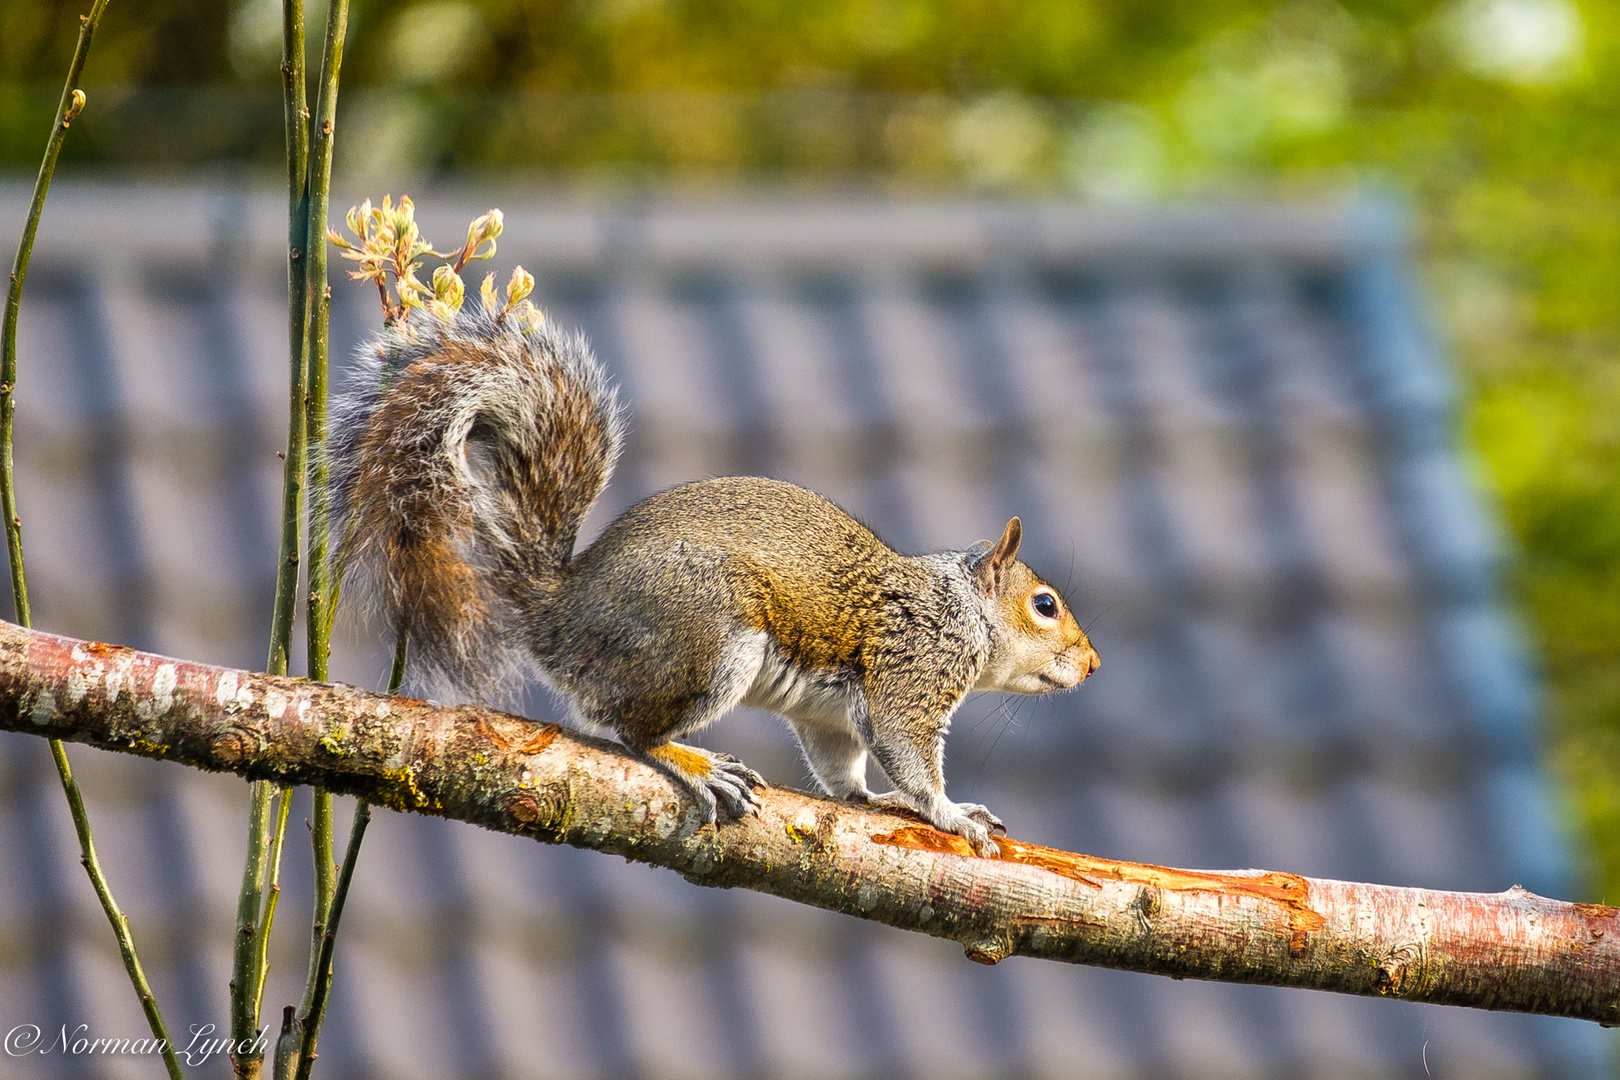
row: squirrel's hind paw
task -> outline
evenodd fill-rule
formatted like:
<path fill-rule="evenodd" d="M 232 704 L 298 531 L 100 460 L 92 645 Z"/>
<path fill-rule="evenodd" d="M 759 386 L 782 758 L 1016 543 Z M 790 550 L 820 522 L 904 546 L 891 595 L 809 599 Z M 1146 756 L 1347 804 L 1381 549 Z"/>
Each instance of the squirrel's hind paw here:
<path fill-rule="evenodd" d="M 723 803 L 731 817 L 738 818 L 751 814 L 758 816 L 760 809 L 759 799 L 753 788 L 766 786 L 763 778 L 732 755 L 674 743 L 636 751 L 642 759 L 668 776 L 691 794 L 698 803 L 704 822 L 710 824 L 716 822 L 719 803 Z"/>
<path fill-rule="evenodd" d="M 762 777 L 733 756 L 714 752 L 711 770 L 705 781 L 712 794 L 725 804 L 732 817 L 739 818 L 749 814 L 758 816 L 760 812 L 760 803 L 754 788 L 766 785 Z"/>

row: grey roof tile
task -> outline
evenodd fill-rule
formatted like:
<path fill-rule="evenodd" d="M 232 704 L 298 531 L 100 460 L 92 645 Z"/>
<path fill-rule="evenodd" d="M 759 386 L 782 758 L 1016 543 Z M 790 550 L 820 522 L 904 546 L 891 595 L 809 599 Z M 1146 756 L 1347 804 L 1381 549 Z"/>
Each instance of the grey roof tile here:
<path fill-rule="evenodd" d="M 1379 861 L 1369 880 L 1417 887 L 1482 891 L 1503 886 L 1478 858 L 1484 837 L 1454 783 L 1417 787 L 1376 776 L 1365 776 L 1350 784 L 1354 818 L 1366 829 Z"/>
<path fill-rule="evenodd" d="M 958 962 L 957 950 L 946 943 L 895 933 L 879 934 L 871 943 L 874 974 L 906 1072 L 928 1077 L 955 1078 L 992 1075 L 1015 1068 L 1003 1039 L 999 1038 L 984 1000 L 988 990 L 978 971 Z"/>
<path fill-rule="evenodd" d="M 1272 1043 L 1269 1018 L 1259 1012 L 1254 988 L 1240 988 L 1235 993 L 1213 984 L 1191 982 L 1167 985 L 1156 981 L 1147 987 L 1159 1054 L 1164 1064 L 1164 1075 L 1180 1078 L 1244 1078 L 1282 1073 L 1286 1062 Z"/>
<path fill-rule="evenodd" d="M 814 308 L 793 295 L 793 283 L 770 281 L 762 288 L 739 282 L 742 332 L 751 343 L 757 358 L 761 410 L 759 420 L 772 428 L 782 460 L 782 476 L 797 471 L 842 479 L 846 485 L 863 470 L 860 452 L 865 418 L 844 389 L 836 357 L 837 339 Z"/>
<path fill-rule="evenodd" d="M 611 312 L 626 345 L 615 366 L 635 418 L 635 437 L 646 482 L 655 490 L 723 471 L 734 450 L 718 371 L 710 361 L 701 314 L 671 299 L 652 283 L 631 280 L 611 298 Z"/>
<path fill-rule="evenodd" d="M 487 1005 L 494 1042 L 488 1049 L 498 1074 L 518 1080 L 593 1080 L 609 1075 L 592 1040 L 595 1027 L 587 999 L 578 993 L 578 977 L 571 965 L 554 963 L 509 949 L 496 936 L 477 947 L 473 961 L 482 1001 Z"/>
<path fill-rule="evenodd" d="M 730 1050 L 726 1027 L 737 1019 L 722 1013 L 717 995 L 715 965 L 698 949 L 658 947 L 634 938 L 610 945 L 605 955 L 609 976 L 622 1004 L 619 1018 L 630 1059 L 638 1069 L 650 1075 L 677 1080 L 730 1077 L 739 1074 Z"/>
<path fill-rule="evenodd" d="M 1127 1080 L 1148 1075 L 1135 1036 L 1120 1017 L 1120 997 L 1111 994 L 1105 982 L 1119 974 L 1088 969 L 1070 973 L 1051 965 L 1023 961 L 1009 967 L 1006 978 L 1007 989 L 1026 1047 L 1024 1064 L 1031 1076 L 1044 1080 Z"/>
<path fill-rule="evenodd" d="M 1296 512 L 1303 540 L 1315 554 L 1314 566 L 1333 598 L 1345 604 L 1386 602 L 1411 590 L 1412 574 L 1400 555 L 1395 526 L 1382 499 L 1375 468 L 1362 431 L 1324 426 L 1284 438 L 1288 461 L 1279 469 Z"/>
<path fill-rule="evenodd" d="M 1251 867 L 1284 867 L 1303 875 L 1342 880 L 1363 880 L 1357 875 L 1370 868 L 1359 864 L 1353 813 L 1342 785 L 1322 782 L 1322 773 L 1290 776 L 1282 775 L 1235 776 L 1221 784 L 1213 800 L 1241 853 L 1238 862 Z"/>
<path fill-rule="evenodd" d="M 812 938 L 820 947 L 805 948 L 794 941 L 782 941 L 756 934 L 739 947 L 734 972 L 742 981 L 737 990 L 752 1003 L 760 1016 L 781 1018 L 781 1022 L 767 1024 L 759 1032 L 762 1065 L 770 1075 L 811 1078 L 850 1078 L 870 1075 L 873 1064 L 858 1041 L 850 1036 L 861 1029 L 861 1019 L 854 1014 L 859 1002 L 848 992 L 849 972 L 841 933 Z"/>
<path fill-rule="evenodd" d="M 1420 1049 L 1417 1063 L 1407 1057 L 1408 1041 L 1401 1037 L 1399 1018 L 1382 1002 L 1324 993 L 1279 991 L 1268 994 L 1266 1004 L 1284 1028 L 1289 1042 L 1290 1074 L 1306 1078 L 1325 1077 L 1370 1080 L 1377 1078 L 1423 1076 Z"/>
<path fill-rule="evenodd" d="M 456 1009 L 446 972 L 435 962 L 397 960 L 358 941 L 345 957 L 345 966 L 353 975 L 335 987 L 332 1019 L 345 1018 L 343 1042 L 353 1044 L 337 1054 L 331 1045 L 323 1048 L 327 1055 L 338 1058 L 338 1066 L 402 1080 L 431 1080 L 460 1072 L 468 1063 L 458 1059 L 459 1042 L 453 1025 Z"/>
<path fill-rule="evenodd" d="M 1497 1023 L 1487 1014 L 1471 1010 L 1442 1009 L 1438 1007 L 1421 1007 L 1423 1044 L 1418 1054 L 1430 1075 L 1445 1078 L 1491 1080 L 1534 1076 L 1538 1067 L 1523 1017 L 1509 1016 Z"/>

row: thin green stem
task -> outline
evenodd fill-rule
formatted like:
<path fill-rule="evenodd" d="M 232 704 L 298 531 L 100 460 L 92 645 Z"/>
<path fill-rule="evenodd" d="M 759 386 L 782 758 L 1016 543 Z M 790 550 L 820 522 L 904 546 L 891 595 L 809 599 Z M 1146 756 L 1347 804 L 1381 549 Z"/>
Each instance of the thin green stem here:
<path fill-rule="evenodd" d="M 325 1014 L 332 974 L 332 962 L 337 934 L 361 844 L 371 816 L 370 803 L 362 799 L 357 801 L 351 832 L 331 905 L 330 918 L 321 939 L 318 954 L 318 970 L 321 977 L 314 981 L 314 995 L 305 1014 L 295 1080 L 307 1080 L 315 1057 L 314 1050 Z"/>
<path fill-rule="evenodd" d="M 306 334 L 306 276 L 308 263 L 309 199 L 307 175 L 309 117 L 305 89 L 305 41 L 302 0 L 284 0 L 284 52 L 282 64 L 288 168 L 288 256 L 289 416 L 287 448 L 284 457 L 284 481 L 281 535 L 268 670 L 272 674 L 287 673 L 292 627 L 297 606 L 303 500 L 308 445 L 306 408 L 308 353 Z"/>
<path fill-rule="evenodd" d="M 306 625 L 309 677 L 323 682 L 328 676 L 331 588 L 328 575 L 329 523 L 326 495 L 328 468 L 324 449 L 327 409 L 327 372 L 330 292 L 327 281 L 326 235 L 339 80 L 347 27 L 348 0 L 330 0 L 315 120 L 309 132 L 309 152 L 305 185 L 308 207 L 304 245 L 305 383 L 304 387 L 305 431 L 310 450 L 307 462 L 309 559 Z M 331 958 L 341 894 L 345 894 L 370 809 L 360 806 L 342 872 L 333 884 L 332 795 L 318 788 L 314 792 L 311 832 L 315 870 L 315 888 L 310 965 L 303 1002 L 297 1018 L 302 1021 L 298 1077 L 307 1077 L 324 1015 L 331 974 Z"/>
<path fill-rule="evenodd" d="M 370 819 L 371 808 L 368 800 L 361 798 L 357 800 L 354 821 L 331 905 L 321 922 L 319 945 L 315 953 L 314 971 L 317 977 L 312 979 L 307 988 L 308 999 L 296 1028 L 300 1042 L 298 1061 L 312 1060 L 312 1052 L 322 1024 L 332 976 L 332 960 L 337 932 L 363 836 Z M 408 657 L 409 632 L 402 630 L 398 635 L 388 683 L 388 693 L 397 694 L 402 684 Z M 298 1076 L 307 1076 L 308 1069 L 299 1064 Z"/>
<path fill-rule="evenodd" d="M 50 746 L 70 807 L 82 854 L 81 860 L 89 875 L 99 901 L 115 933 L 122 958 L 153 1036 L 159 1041 L 166 1069 L 173 1080 L 182 1080 L 183 1075 L 172 1047 L 154 995 L 138 957 L 126 917 L 112 896 L 99 862 L 80 790 L 74 778 L 63 744 L 58 740 L 51 740 Z"/>
<path fill-rule="evenodd" d="M 59 154 L 70 125 L 82 109 L 86 99 L 78 85 L 94 34 L 108 0 L 96 0 L 89 15 L 81 17 L 81 28 L 54 123 L 36 181 L 25 226 L 10 273 L 3 320 L 0 324 L 0 512 L 3 512 L 17 622 L 24 626 L 32 625 L 21 541 L 21 521 L 17 506 L 13 473 L 13 438 L 17 368 L 16 339 L 22 293 L 40 220 Z"/>
<path fill-rule="evenodd" d="M 269 934 L 280 892 L 279 875 L 286 825 L 288 821 L 292 789 L 284 786 L 279 792 L 277 819 L 271 841 L 269 857 L 269 879 L 263 917 L 258 928 L 254 966 L 259 980 L 253 994 L 255 1023 L 262 1007 L 264 986 L 268 971 L 268 954 Z"/>
<path fill-rule="evenodd" d="M 254 965 L 258 952 L 258 941 L 264 929 L 261 919 L 273 785 L 260 781 L 250 787 L 248 842 L 238 900 L 233 949 L 233 974 L 229 986 L 232 1037 L 235 1048 L 231 1054 L 233 1070 L 238 1078 L 255 1078 L 261 1071 L 262 1054 L 255 1049 L 259 1013 L 254 994 L 260 974 Z"/>
<path fill-rule="evenodd" d="M 309 215 L 307 221 L 305 283 L 307 364 L 305 405 L 307 434 L 311 451 L 308 461 L 309 518 L 308 609 L 306 619 L 309 677 L 324 682 L 328 677 L 331 589 L 328 570 L 329 520 L 327 497 L 328 463 L 324 450 L 326 440 L 330 295 L 327 277 L 327 224 L 339 81 L 348 11 L 348 0 L 335 0 L 330 4 L 315 123 L 310 132 L 311 145 L 308 166 Z"/>
<path fill-rule="evenodd" d="M 299 1012 L 299 1018 L 308 1024 L 321 981 L 319 956 L 328 925 L 335 888 L 336 869 L 332 856 L 334 843 L 331 793 L 319 787 L 312 789 L 313 803 L 310 825 L 314 862 L 314 877 L 313 918 L 311 932 L 311 947 L 306 985 Z"/>
<path fill-rule="evenodd" d="M 402 685 L 408 660 L 409 634 L 408 629 L 402 626 L 398 632 L 396 639 L 396 644 L 387 689 L 388 694 L 398 694 Z"/>
<path fill-rule="evenodd" d="M 294 1071 L 299 1078 L 307 1078 L 314 1049 L 324 1017 L 333 974 L 332 965 L 336 939 L 360 846 L 371 815 L 369 800 L 360 797 L 357 801 L 351 833 L 330 909 L 325 920 L 315 958 L 315 977 L 308 985 L 309 998 L 301 1017 L 284 1020 L 282 1042 L 278 1044 L 278 1079 Z M 409 631 L 401 630 L 398 635 L 388 685 L 389 694 L 397 694 L 402 684 L 408 657 Z M 292 1049 L 295 1038 L 297 1050 Z"/>
<path fill-rule="evenodd" d="M 109 0 L 95 0 L 88 15 L 84 16 L 55 119 L 36 181 L 28 215 L 9 277 L 3 319 L 0 323 L 0 511 L 3 515 L 16 620 L 24 628 L 32 625 L 15 483 L 13 454 L 17 373 L 16 340 L 22 294 L 36 236 L 56 164 L 69 127 L 85 106 L 86 98 L 78 86 L 94 35 Z M 70 811 L 81 850 L 81 860 L 117 940 L 120 954 L 153 1036 L 159 1043 L 166 1070 L 176 1080 L 183 1076 L 160 1012 L 137 953 L 128 921 L 115 900 L 99 862 L 85 805 L 62 741 L 52 739 L 49 746 Z"/>
<path fill-rule="evenodd" d="M 302 1045 L 303 1023 L 297 1018 L 295 1006 L 288 1005 L 284 1008 L 281 1029 L 277 1040 L 273 1062 L 272 1076 L 273 1080 L 291 1080 L 298 1069 L 298 1055 Z"/>
<path fill-rule="evenodd" d="M 283 0 L 283 76 L 285 137 L 288 168 L 288 270 L 289 414 L 287 448 L 284 453 L 284 481 L 280 542 L 267 671 L 273 674 L 287 673 L 293 623 L 297 605 L 306 452 L 305 407 L 307 355 L 305 337 L 305 251 L 308 228 L 307 168 L 308 124 L 303 0 Z M 273 786 L 261 780 L 251 785 L 248 841 L 238 905 L 238 933 L 235 943 L 231 989 L 232 1039 L 236 1046 L 252 1045 L 258 1028 L 275 892 L 265 898 L 265 860 L 268 850 L 279 860 L 289 792 L 283 789 L 276 837 L 266 840 Z M 238 1077 L 247 1080 L 261 1073 L 263 1053 L 252 1050 L 231 1058 Z"/>

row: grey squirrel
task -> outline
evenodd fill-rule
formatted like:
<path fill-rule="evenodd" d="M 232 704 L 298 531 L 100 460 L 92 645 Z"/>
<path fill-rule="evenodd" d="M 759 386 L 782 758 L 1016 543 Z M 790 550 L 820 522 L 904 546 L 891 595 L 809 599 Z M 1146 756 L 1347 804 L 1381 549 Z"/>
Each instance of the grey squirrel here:
<path fill-rule="evenodd" d="M 1097 669 L 1098 656 L 1060 595 L 1017 559 L 1022 524 L 1015 516 L 996 542 L 922 556 L 901 556 L 831 501 L 791 483 L 749 476 L 701 480 L 658 493 L 632 506 L 583 551 L 574 551 L 580 523 L 607 483 L 624 434 L 616 395 L 583 338 L 539 320 L 509 319 L 469 305 L 450 321 L 417 312 L 371 345 L 352 392 L 335 404 L 329 454 L 339 570 L 366 582 L 395 631 L 408 632 L 413 663 L 431 685 L 472 700 L 502 701 L 529 672 L 568 695 L 575 724 L 613 733 L 631 754 L 681 785 L 711 823 L 721 802 L 734 817 L 757 811 L 760 776 L 731 756 L 675 742 L 742 703 L 777 712 L 790 723 L 816 781 L 832 796 L 910 810 L 989 855 L 1000 820 L 981 805 L 951 803 L 944 792 L 943 747 L 951 716 L 970 690 L 1040 694 L 1072 688 Z M 865 785 L 869 753 L 897 790 L 880 796 Z"/>

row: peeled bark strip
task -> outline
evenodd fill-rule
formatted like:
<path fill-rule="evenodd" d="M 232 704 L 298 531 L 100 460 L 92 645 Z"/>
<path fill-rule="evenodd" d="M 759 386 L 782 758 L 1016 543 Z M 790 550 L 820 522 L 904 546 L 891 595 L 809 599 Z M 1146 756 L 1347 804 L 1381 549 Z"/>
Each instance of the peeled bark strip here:
<path fill-rule="evenodd" d="M 759 817 L 699 828 L 694 806 L 665 779 L 599 740 L 488 710 L 438 707 L 343 686 L 220 668 L 0 624 L 0 727 L 279 783 L 314 784 L 390 806 L 669 867 L 697 884 L 751 889 L 960 942 L 971 959 L 990 964 L 1018 954 L 1182 977 L 1268 984 L 1620 1023 L 1620 921 L 1615 908 L 1549 900 L 1516 887 L 1500 894 L 1459 893 L 1340 882 L 1265 871 L 1191 871 L 1101 859 L 1004 839 L 998 859 L 974 858 L 964 841 L 908 819 L 774 787 L 764 792 Z"/>

